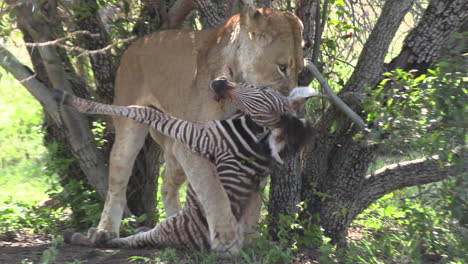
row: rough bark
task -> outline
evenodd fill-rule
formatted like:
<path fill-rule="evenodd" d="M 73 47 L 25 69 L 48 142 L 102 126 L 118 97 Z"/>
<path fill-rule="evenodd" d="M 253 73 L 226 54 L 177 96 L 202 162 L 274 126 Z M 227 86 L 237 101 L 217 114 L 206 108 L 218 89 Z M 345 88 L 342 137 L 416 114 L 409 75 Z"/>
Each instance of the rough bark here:
<path fill-rule="evenodd" d="M 393 69 L 400 68 L 406 70 L 417 69 L 421 75 L 434 66 L 440 55 L 442 46 L 446 43 L 448 36 L 459 28 L 466 19 L 468 12 L 468 2 L 465 0 L 437 0 L 431 2 L 425 12 L 419 25 L 411 31 L 405 40 L 402 51 L 397 57 L 393 59 L 388 68 Z"/>
<path fill-rule="evenodd" d="M 354 138 L 360 130 L 348 118 L 338 119 L 341 114 L 335 106 L 330 106 L 317 123 L 317 128 L 320 134 L 312 147 L 307 145 L 303 157 L 303 199 L 307 205 L 307 209 L 301 216 L 320 215 L 320 223 L 328 236 L 341 246 L 345 246 L 346 229 L 356 216 L 382 195 L 397 189 L 442 180 L 447 176 L 448 170 L 439 168 L 437 162 L 419 160 L 388 167 L 372 176 L 366 177 L 366 172 L 369 165 L 379 153 L 380 146 Z M 343 97 L 346 93 L 361 93 L 366 87 L 375 87 L 382 79 L 382 73 L 397 67 L 408 69 L 415 67 L 426 70 L 436 62 L 437 56 L 428 54 L 438 54 L 441 46 L 446 40 L 448 35 L 459 27 L 466 16 L 466 8 L 461 8 L 460 1 L 446 1 L 432 0 L 423 18 L 408 36 L 404 43 L 413 43 L 405 46 L 398 58 L 398 62 L 391 63 L 391 68 L 385 67 L 384 62 L 388 47 L 403 17 L 413 1 L 400 1 L 390 0 L 385 2 L 381 16 L 377 22 L 362 52 L 354 73 L 339 95 Z M 359 98 L 348 103 L 354 111 L 360 112 L 361 107 Z M 417 58 L 424 58 L 419 65 Z M 410 47 L 412 55 L 407 55 Z M 452 24 L 445 27 L 449 20 Z"/>
<path fill-rule="evenodd" d="M 276 240 L 280 224 L 280 215 L 293 215 L 299 211 L 297 206 L 300 202 L 301 196 L 300 197 L 301 189 L 301 176 L 300 155 L 295 154 L 291 155 L 284 159 L 284 165 L 274 169 L 274 173 L 272 173 L 270 180 L 270 186 L 268 208 L 268 224 L 270 228 L 269 231 L 272 238 Z"/>
<path fill-rule="evenodd" d="M 222 24 L 229 18 L 226 11 L 225 1 L 219 0 L 193 0 L 197 9 L 202 17 L 204 22 L 206 23 L 209 28 L 212 28 Z"/>
<path fill-rule="evenodd" d="M 304 31 L 303 36 L 305 46 L 304 47 L 304 57 L 312 61 L 312 50 L 314 46 L 314 40 L 316 24 L 316 20 L 319 8 L 320 2 L 319 0 L 302 0 L 297 2 L 296 15 L 300 18 L 303 23 L 304 27 Z"/>

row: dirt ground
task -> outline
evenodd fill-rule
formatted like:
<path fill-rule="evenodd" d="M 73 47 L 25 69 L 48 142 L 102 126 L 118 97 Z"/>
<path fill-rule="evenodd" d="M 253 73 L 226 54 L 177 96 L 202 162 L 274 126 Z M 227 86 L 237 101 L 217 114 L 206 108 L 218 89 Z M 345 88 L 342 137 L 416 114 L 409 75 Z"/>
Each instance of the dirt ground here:
<path fill-rule="evenodd" d="M 52 247 L 51 243 L 54 237 L 50 236 L 38 235 L 26 233 L 9 233 L 0 237 L 0 264 L 35 263 L 41 263 L 44 252 Z M 122 264 L 129 263 L 129 257 L 136 256 L 148 257 L 150 258 L 154 257 L 157 250 L 145 249 L 132 250 L 128 249 L 104 249 L 81 247 L 64 244 L 56 247 L 57 251 L 54 263 L 63 264 L 67 263 L 82 264 Z M 314 264 L 318 263 L 318 254 L 316 251 L 304 250 L 297 255 L 297 259 L 293 262 L 298 264 L 307 263 Z M 221 261 L 221 263 L 240 263 L 236 261 Z M 144 263 L 141 261 L 135 261 L 134 263 Z"/>
<path fill-rule="evenodd" d="M 0 242 L 0 264 L 33 263 L 41 263 L 43 252 L 51 247 L 52 237 L 36 235 L 24 233 L 13 233 L 5 235 Z M 135 256 L 151 257 L 155 251 L 146 249 L 134 250 L 117 250 L 105 249 L 87 248 L 85 247 L 66 245 L 57 246 L 57 254 L 54 263 L 65 263 L 70 262 L 92 264 L 119 264 L 128 263 L 128 257 Z"/>

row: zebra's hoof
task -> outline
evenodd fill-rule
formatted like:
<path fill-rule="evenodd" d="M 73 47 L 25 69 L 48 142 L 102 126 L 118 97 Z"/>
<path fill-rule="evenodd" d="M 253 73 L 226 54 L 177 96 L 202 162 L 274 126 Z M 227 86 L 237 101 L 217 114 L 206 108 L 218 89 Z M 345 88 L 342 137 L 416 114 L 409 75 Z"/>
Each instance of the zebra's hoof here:
<path fill-rule="evenodd" d="M 115 238 L 118 238 L 118 234 L 115 232 L 113 232 L 101 229 L 94 228 L 90 228 L 88 231 L 88 237 L 92 243 L 96 246 L 103 246 L 109 241 Z"/>
<path fill-rule="evenodd" d="M 64 242 L 68 244 L 71 244 L 72 243 L 72 239 L 74 232 L 67 230 L 66 229 L 63 233 Z"/>
<path fill-rule="evenodd" d="M 94 246 L 93 244 L 88 237 L 80 233 L 66 230 L 63 233 L 64 242 L 68 244 L 84 246 L 88 247 L 92 247 Z"/>

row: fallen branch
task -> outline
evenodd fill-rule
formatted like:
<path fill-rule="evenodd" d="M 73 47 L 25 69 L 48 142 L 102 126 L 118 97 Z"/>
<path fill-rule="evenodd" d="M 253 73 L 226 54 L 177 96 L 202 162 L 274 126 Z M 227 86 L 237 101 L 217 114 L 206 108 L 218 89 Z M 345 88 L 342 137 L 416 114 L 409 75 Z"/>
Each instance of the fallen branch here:
<path fill-rule="evenodd" d="M 328 83 L 313 63 L 307 60 L 305 65 L 310 71 L 318 81 L 323 88 L 326 94 L 334 104 L 346 114 L 357 126 L 368 133 L 368 128 L 364 121 L 360 118 L 358 114 L 357 114 L 333 92 L 332 88 L 328 84 Z"/>

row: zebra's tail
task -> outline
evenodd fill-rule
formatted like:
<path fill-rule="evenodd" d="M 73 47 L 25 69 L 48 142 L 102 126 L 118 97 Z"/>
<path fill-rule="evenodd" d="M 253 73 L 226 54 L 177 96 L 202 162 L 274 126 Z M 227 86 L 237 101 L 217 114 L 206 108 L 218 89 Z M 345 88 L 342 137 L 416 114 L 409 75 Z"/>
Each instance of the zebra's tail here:
<path fill-rule="evenodd" d="M 75 96 L 66 92 L 62 90 L 57 89 L 53 89 L 53 97 L 56 101 L 62 105 L 67 105 L 72 107 L 76 109 L 80 112 L 86 114 L 93 114 L 116 115 L 120 115 L 114 112 L 114 108 L 109 105 L 104 104 L 85 99 Z"/>

